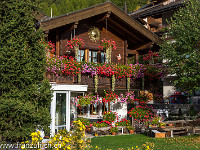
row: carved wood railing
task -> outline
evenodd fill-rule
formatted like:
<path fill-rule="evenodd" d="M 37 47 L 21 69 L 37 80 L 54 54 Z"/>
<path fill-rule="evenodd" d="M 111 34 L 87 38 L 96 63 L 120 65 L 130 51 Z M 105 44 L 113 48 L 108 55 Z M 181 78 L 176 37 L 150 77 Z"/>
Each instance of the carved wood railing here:
<path fill-rule="evenodd" d="M 88 75 L 83 75 L 82 73 L 81 79 L 79 84 L 78 81 L 78 77 L 77 75 L 73 76 L 60 75 L 56 77 L 56 75 L 52 73 L 46 73 L 45 76 L 50 82 L 54 82 L 59 84 L 75 84 L 88 85 L 89 88 L 94 88 L 95 86 L 94 76 Z M 106 77 L 98 76 L 98 90 L 99 88 L 103 89 L 103 88 L 107 89 L 111 89 L 112 84 L 112 80 L 111 77 Z M 123 79 L 116 79 L 115 82 L 115 89 L 127 89 L 127 79 L 125 78 L 121 78 Z M 142 81 L 141 79 L 131 79 L 130 82 L 130 89 L 141 89 Z"/>

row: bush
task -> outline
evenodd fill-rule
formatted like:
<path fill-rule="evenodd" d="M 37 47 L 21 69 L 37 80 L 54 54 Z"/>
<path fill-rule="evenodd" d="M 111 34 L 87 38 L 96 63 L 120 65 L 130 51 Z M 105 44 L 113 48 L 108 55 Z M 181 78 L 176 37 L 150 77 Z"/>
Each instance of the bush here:
<path fill-rule="evenodd" d="M 117 127 L 113 127 L 111 126 L 110 130 L 109 128 L 110 133 L 115 133 L 113 132 L 118 133 L 118 128 Z"/>
<path fill-rule="evenodd" d="M 79 119 L 85 127 L 89 127 L 90 125 L 90 121 L 86 118 L 84 118 L 80 117 L 82 118 L 77 118 L 77 122 Z"/>
<path fill-rule="evenodd" d="M 92 124 L 93 126 L 98 128 L 111 126 L 111 123 L 108 121 L 103 121 L 99 122 L 93 122 Z"/>
<path fill-rule="evenodd" d="M 103 114 L 103 119 L 106 121 L 112 122 L 115 121 L 116 117 L 117 119 L 117 114 L 114 112 L 109 111 L 105 111 Z"/>
<path fill-rule="evenodd" d="M 130 126 L 131 124 L 130 120 L 126 120 L 125 117 L 123 120 L 119 122 L 117 121 L 115 124 L 115 126 Z"/>

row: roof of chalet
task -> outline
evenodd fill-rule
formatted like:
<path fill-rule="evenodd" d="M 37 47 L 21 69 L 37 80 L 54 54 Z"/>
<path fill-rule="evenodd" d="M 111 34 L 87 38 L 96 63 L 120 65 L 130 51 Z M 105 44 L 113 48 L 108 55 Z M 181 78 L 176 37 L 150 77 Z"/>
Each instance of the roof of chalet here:
<path fill-rule="evenodd" d="M 37 14 L 35 19 L 39 21 L 39 22 L 45 20 L 49 18 L 49 16 L 48 16 L 39 10 L 36 11 Z"/>
<path fill-rule="evenodd" d="M 185 2 L 187 2 L 190 0 L 177 0 L 179 1 L 172 2 L 166 5 L 165 5 L 162 3 L 160 3 L 156 5 L 148 7 L 144 7 L 144 9 L 139 9 L 139 10 L 134 12 L 130 14 L 129 15 L 134 18 L 143 18 L 149 16 L 155 15 L 168 11 L 173 10 L 179 8 L 183 6 L 185 6 Z"/>
<path fill-rule="evenodd" d="M 111 2 L 106 2 L 101 4 L 81 10 L 67 14 L 51 18 L 49 18 L 40 22 L 40 28 L 41 28 L 45 31 L 47 31 L 78 22 L 85 20 L 89 21 L 91 24 L 94 23 L 100 23 L 105 22 L 107 16 L 109 16 L 107 20 L 108 24 L 108 27 L 114 31 L 117 32 L 124 37 L 128 38 L 137 45 L 139 44 L 141 45 L 145 43 L 151 42 L 155 42 L 157 43 L 161 42 L 161 39 L 156 35 L 152 32 L 147 29 L 134 19 L 124 12 Z"/>

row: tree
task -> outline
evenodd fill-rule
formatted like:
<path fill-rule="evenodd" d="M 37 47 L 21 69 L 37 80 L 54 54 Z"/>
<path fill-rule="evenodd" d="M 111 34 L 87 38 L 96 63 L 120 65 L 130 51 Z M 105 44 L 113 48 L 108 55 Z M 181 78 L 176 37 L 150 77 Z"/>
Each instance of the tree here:
<path fill-rule="evenodd" d="M 43 32 L 40 30 L 36 30 L 34 26 L 35 22 L 34 15 L 37 9 L 36 4 L 33 0 L 1 0 L 0 4 L 0 76 L 0 133 L 4 141 L 22 141 L 27 139 L 30 135 L 33 132 L 37 129 L 42 129 L 46 131 L 51 122 L 49 110 L 50 106 L 52 93 L 51 92 L 49 82 L 44 79 L 45 67 L 46 60 L 45 55 L 45 46 L 43 43 Z"/>
<path fill-rule="evenodd" d="M 86 8 L 103 3 L 107 1 L 108 0 L 40 0 L 40 10 L 46 14 L 50 16 L 50 11 L 52 7 L 51 6 L 54 2 L 57 8 L 58 13 L 56 13 L 52 16 L 56 15 L 60 15 L 72 12 L 77 11 L 81 9 Z M 138 8 L 139 8 L 149 3 L 149 0 L 125 0 L 124 1 L 120 0 L 110 0 L 121 9 L 124 10 L 124 6 L 125 2 L 126 1 L 127 5 L 127 9 L 128 13 L 132 12 Z M 52 6 L 54 7 L 55 9 L 55 6 Z"/>
<path fill-rule="evenodd" d="M 176 78 L 174 84 L 181 89 L 185 91 L 189 91 L 191 92 L 199 89 L 200 87 L 200 51 L 199 53 L 200 45 L 200 14 L 199 16 L 200 10 L 200 1 L 198 0 L 192 0 L 187 3 L 185 7 L 180 9 L 178 12 L 173 15 L 173 19 L 171 19 L 171 23 L 170 23 L 168 28 L 166 28 L 166 32 L 164 36 L 164 41 L 162 45 L 161 43 L 161 55 L 162 53 L 164 59 L 168 60 L 167 66 L 170 68 L 171 74 L 176 74 Z M 166 37 L 167 35 L 167 39 L 165 39 Z"/>

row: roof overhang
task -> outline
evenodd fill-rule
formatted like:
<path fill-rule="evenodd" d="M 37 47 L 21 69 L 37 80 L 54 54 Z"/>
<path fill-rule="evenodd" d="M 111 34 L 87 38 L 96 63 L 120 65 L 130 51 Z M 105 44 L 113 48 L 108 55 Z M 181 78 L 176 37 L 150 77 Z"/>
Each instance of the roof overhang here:
<path fill-rule="evenodd" d="M 111 27 L 113 27 L 113 25 L 118 28 L 116 31 L 120 29 L 122 31 L 121 33 L 125 32 L 124 36 L 130 37 L 128 36 L 130 35 L 132 39 L 136 41 L 135 43 L 138 44 L 137 40 L 142 42 L 139 43 L 141 44 L 152 41 L 156 43 L 160 43 L 161 39 L 156 35 L 147 29 L 142 25 L 127 14 L 125 13 L 121 10 L 115 5 L 111 2 L 107 2 L 102 4 L 98 5 L 85 9 L 75 12 L 48 19 L 40 22 L 40 26 L 44 31 L 48 31 L 54 29 L 77 22 L 91 18 L 93 18 L 100 15 L 106 15 L 108 12 L 110 15 L 109 19 L 108 17 L 108 22 L 112 24 Z M 129 34 L 126 33 L 130 32 L 129 33 Z"/>
<path fill-rule="evenodd" d="M 88 85 L 76 85 L 62 84 L 52 84 L 52 90 L 55 91 L 66 91 L 81 92 L 86 92 L 88 87 Z"/>

